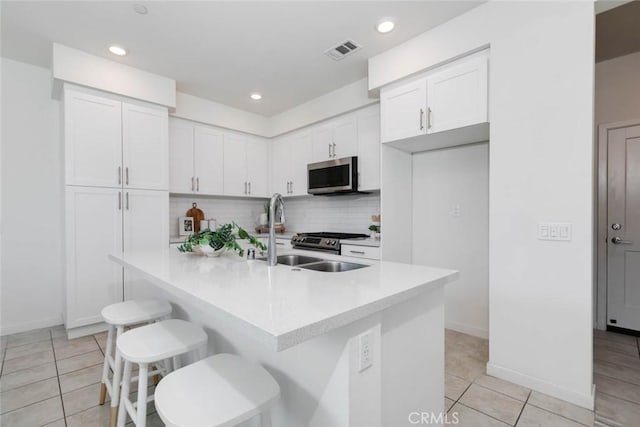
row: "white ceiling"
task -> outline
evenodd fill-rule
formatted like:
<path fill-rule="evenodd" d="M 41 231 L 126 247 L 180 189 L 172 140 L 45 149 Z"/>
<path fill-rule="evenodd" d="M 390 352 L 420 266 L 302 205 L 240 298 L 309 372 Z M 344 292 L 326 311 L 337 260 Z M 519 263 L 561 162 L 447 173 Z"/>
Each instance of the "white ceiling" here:
<path fill-rule="evenodd" d="M 367 58 L 399 44 L 476 6 L 482 2 L 452 1 L 321 1 L 313 2 L 303 1 L 149 2 L 114 1 L 110 2 L 58 2 L 1 1 L 2 56 L 50 68 L 51 43 L 56 42 L 148 71 L 176 79 L 180 91 L 266 116 L 271 116 L 367 76 Z M 325 50 L 350 37 L 364 46 L 362 50 L 340 61 L 334 61 L 323 54 Z M 382 17 L 393 17 L 397 28 L 391 33 L 384 35 L 376 33 L 374 26 Z M 121 59 L 107 52 L 108 44 L 120 44 L 131 52 Z M 137 3 L 148 7 L 148 15 L 135 14 L 132 6 Z M 248 99 L 252 91 L 263 93 L 263 100 L 258 102 Z"/>

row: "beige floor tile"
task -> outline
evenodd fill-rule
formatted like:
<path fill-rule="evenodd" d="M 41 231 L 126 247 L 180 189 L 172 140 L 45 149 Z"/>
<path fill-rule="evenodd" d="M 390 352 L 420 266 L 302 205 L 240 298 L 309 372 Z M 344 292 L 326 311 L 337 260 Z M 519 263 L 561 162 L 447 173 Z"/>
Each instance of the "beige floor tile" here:
<path fill-rule="evenodd" d="M 36 426 L 40 426 L 58 420 L 63 417 L 63 413 L 60 396 L 49 399 L 0 415 L 0 425 L 7 426 L 23 426 L 27 427 Z"/>
<path fill-rule="evenodd" d="M 100 382 L 86 387 L 81 388 L 65 394 L 62 397 L 66 415 L 69 416 L 86 410 L 98 405 L 101 386 Z M 107 397 L 105 405 L 108 406 L 110 401 L 107 393 Z"/>
<path fill-rule="evenodd" d="M 104 405 L 102 406 L 96 406 L 92 408 L 67 417 L 67 427 L 73 427 L 102 426 L 106 427 L 109 425 L 110 405 Z"/>
<path fill-rule="evenodd" d="M 64 325 L 59 325 L 52 328 L 51 329 L 51 334 L 53 339 L 62 338 L 67 338 L 67 334 Z"/>
<path fill-rule="evenodd" d="M 593 364 L 595 374 L 607 376 L 638 385 L 640 385 L 640 370 L 603 361 L 597 360 Z"/>
<path fill-rule="evenodd" d="M 456 331 L 446 330 L 445 333 L 445 350 L 453 351 L 457 354 L 467 356 L 486 363 L 489 357 L 488 353 L 489 351 L 488 340 L 461 333 Z"/>
<path fill-rule="evenodd" d="M 640 358 L 637 356 L 632 356 L 624 354 L 614 351 L 598 349 L 596 348 L 594 352 L 594 359 L 625 366 L 640 370 Z"/>
<path fill-rule="evenodd" d="M 0 391 L 7 391 L 14 388 L 51 378 L 56 376 L 56 368 L 54 363 L 48 363 L 9 374 L 0 376 Z"/>
<path fill-rule="evenodd" d="M 52 344 L 50 340 L 46 340 L 38 342 L 24 345 L 7 349 L 5 357 L 5 362 L 16 358 L 32 355 L 30 354 L 39 353 L 48 350 L 53 350 Z"/>
<path fill-rule="evenodd" d="M 621 343 L 604 340 L 596 338 L 594 341 L 594 350 L 606 350 L 619 352 L 625 354 L 632 356 L 640 357 L 639 354 L 640 353 L 637 345 L 628 343 Z"/>
<path fill-rule="evenodd" d="M 13 389 L 0 394 L 0 413 L 4 413 L 30 405 L 59 395 L 58 379 L 54 377 L 49 379 Z"/>
<path fill-rule="evenodd" d="M 66 423 L 64 419 L 59 419 L 61 420 L 58 420 L 48 424 L 46 424 L 42 427 L 66 427 Z"/>
<path fill-rule="evenodd" d="M 613 378 L 600 375 L 594 375 L 594 379 L 597 392 L 611 395 L 640 405 L 640 386 L 622 381 Z"/>
<path fill-rule="evenodd" d="M 596 412 L 598 417 L 602 417 L 624 426 L 637 426 L 640 421 L 640 405 L 635 404 L 603 393 L 596 393 Z"/>
<path fill-rule="evenodd" d="M 592 411 L 547 395 L 534 391 L 533 390 L 527 403 L 537 407 L 557 414 L 585 425 L 593 425 L 594 415 Z"/>
<path fill-rule="evenodd" d="M 526 401 L 529 395 L 530 390 L 524 387 L 487 375 L 482 375 L 475 380 L 475 383 L 509 396 L 522 401 Z"/>
<path fill-rule="evenodd" d="M 472 384 L 459 400 L 460 403 L 477 410 L 485 414 L 500 420 L 508 424 L 514 425 L 524 405 L 524 402 L 512 398 L 505 395 L 480 386 L 476 384 Z"/>
<path fill-rule="evenodd" d="M 82 354 L 57 361 L 57 365 L 59 374 L 63 374 L 91 366 L 100 365 L 104 363 L 104 356 L 100 350 Z"/>
<path fill-rule="evenodd" d="M 471 382 L 481 375 L 486 373 L 486 363 L 466 356 L 449 352 L 445 356 L 445 373 L 459 377 Z"/>
<path fill-rule="evenodd" d="M 459 398 L 470 385 L 471 383 L 461 378 L 450 375 L 445 374 L 445 396 L 455 401 Z"/>
<path fill-rule="evenodd" d="M 53 342 L 55 353 L 55 358 L 58 360 L 64 359 L 81 354 L 101 350 L 92 335 L 72 340 L 53 340 Z"/>
<path fill-rule="evenodd" d="M 45 328 L 32 331 L 11 335 L 7 337 L 7 348 L 10 348 L 33 343 L 41 341 L 49 340 L 51 339 L 50 328 Z"/>
<path fill-rule="evenodd" d="M 524 409 L 516 425 L 518 427 L 583 427 L 584 425 L 545 410 L 527 404 Z"/>
<path fill-rule="evenodd" d="M 41 365 L 54 362 L 53 350 L 49 349 L 44 351 L 23 356 L 4 361 L 3 374 L 8 374 Z"/>
<path fill-rule="evenodd" d="M 446 397 L 444 399 L 444 405 L 445 411 L 449 411 L 450 408 L 454 405 L 455 401 L 450 399 Z"/>
<path fill-rule="evenodd" d="M 509 425 L 459 403 L 456 403 L 451 409 L 448 414 L 448 420 L 451 425 L 455 425 L 458 427 L 504 427 Z"/>
<path fill-rule="evenodd" d="M 86 368 L 71 372 L 66 374 L 60 375 L 60 386 L 63 394 L 100 382 L 102 375 L 102 365 L 98 365 Z"/>

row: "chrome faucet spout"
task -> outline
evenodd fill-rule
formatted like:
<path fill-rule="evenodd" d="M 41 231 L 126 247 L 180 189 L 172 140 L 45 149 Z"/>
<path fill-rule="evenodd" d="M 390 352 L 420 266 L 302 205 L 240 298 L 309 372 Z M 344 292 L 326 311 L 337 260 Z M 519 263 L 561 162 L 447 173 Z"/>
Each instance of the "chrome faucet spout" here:
<path fill-rule="evenodd" d="M 268 251 L 267 255 L 268 259 L 268 266 L 273 266 L 277 265 L 276 241 L 275 234 L 275 218 L 279 206 L 280 222 L 284 223 L 285 219 L 284 214 L 284 204 L 282 195 L 278 193 L 274 193 L 271 198 L 269 204 L 269 230 Z"/>

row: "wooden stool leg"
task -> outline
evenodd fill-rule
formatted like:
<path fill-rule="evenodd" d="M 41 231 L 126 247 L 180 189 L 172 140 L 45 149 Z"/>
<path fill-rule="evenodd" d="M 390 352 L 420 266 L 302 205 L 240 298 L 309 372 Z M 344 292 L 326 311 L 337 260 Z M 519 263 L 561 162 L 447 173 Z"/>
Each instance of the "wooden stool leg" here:
<path fill-rule="evenodd" d="M 138 387 L 137 407 L 136 424 L 137 427 L 146 427 L 147 403 L 148 372 L 148 364 L 139 364 Z"/>
<path fill-rule="evenodd" d="M 109 358 L 112 353 L 111 351 L 114 327 L 113 325 L 109 325 L 108 330 L 107 342 L 105 350 L 105 356 L 103 368 L 102 381 L 100 393 L 99 404 L 102 405 L 105 403 L 106 398 L 107 388 L 106 384 L 109 380 L 108 375 L 110 371 L 110 367 Z"/>

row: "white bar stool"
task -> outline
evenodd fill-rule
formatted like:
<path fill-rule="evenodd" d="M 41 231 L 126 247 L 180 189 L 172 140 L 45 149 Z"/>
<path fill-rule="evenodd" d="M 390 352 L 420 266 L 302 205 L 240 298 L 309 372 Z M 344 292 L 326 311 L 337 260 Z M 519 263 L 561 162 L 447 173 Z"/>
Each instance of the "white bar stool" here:
<path fill-rule="evenodd" d="M 273 377 L 261 366 L 246 361 L 238 356 L 227 354 L 217 354 L 173 372 L 162 379 L 155 390 L 155 406 L 160 417 L 167 426 L 178 427 L 199 427 L 230 426 L 238 424 L 260 414 L 263 427 L 271 426 L 270 409 L 278 399 L 280 394 L 280 387 Z"/>
<path fill-rule="evenodd" d="M 125 362 L 124 371 L 117 423 L 118 427 L 125 427 L 126 417 L 128 413 L 136 426 L 141 427 L 146 426 L 147 403 L 154 400 L 153 396 L 147 396 L 148 375 L 155 372 L 149 372 L 149 365 L 169 359 L 173 359 L 173 369 L 179 369 L 179 356 L 183 355 L 195 350 L 204 350 L 207 343 L 207 336 L 203 329 L 192 323 L 178 319 L 169 319 L 125 332 L 118 340 L 117 347 Z M 139 365 L 137 403 L 132 403 L 129 398 L 133 362 Z"/>
<path fill-rule="evenodd" d="M 113 345 L 123 333 L 125 328 L 129 326 L 157 321 L 171 314 L 173 308 L 167 301 L 153 299 L 145 300 L 131 300 L 113 304 L 103 308 L 101 314 L 108 326 L 108 331 L 99 403 L 101 405 L 105 404 L 107 390 L 111 399 L 110 426 L 115 427 L 119 400 L 120 384 L 122 373 L 122 364 L 120 355 L 117 348 L 113 351 Z M 111 369 L 113 373 L 112 380 L 109 382 L 109 373 Z M 114 340 L 114 331 L 116 335 Z"/>

